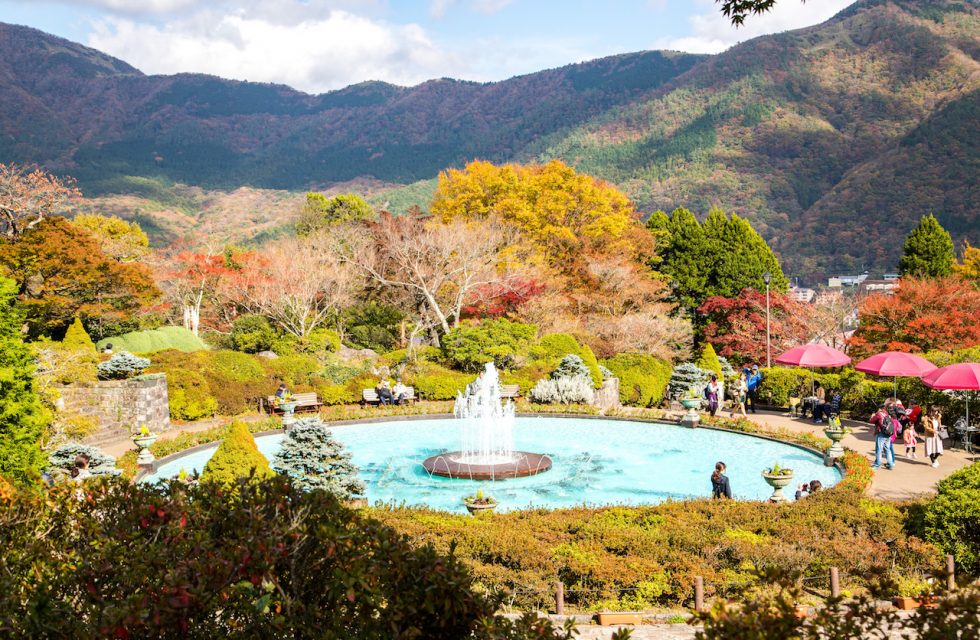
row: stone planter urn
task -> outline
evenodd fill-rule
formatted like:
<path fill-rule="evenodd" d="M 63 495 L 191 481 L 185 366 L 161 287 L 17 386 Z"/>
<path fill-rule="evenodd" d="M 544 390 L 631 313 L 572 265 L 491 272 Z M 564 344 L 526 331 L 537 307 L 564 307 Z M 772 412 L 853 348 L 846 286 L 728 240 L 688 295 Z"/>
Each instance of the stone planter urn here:
<path fill-rule="evenodd" d="M 782 502 L 788 500 L 781 491 L 792 483 L 794 477 L 792 473 L 786 474 L 781 473 L 777 474 L 763 472 L 762 477 L 774 490 L 768 501 L 772 502 Z"/>
<path fill-rule="evenodd" d="M 833 442 L 826 453 L 826 459 L 831 460 L 842 457 L 844 454 L 844 450 L 840 442 L 847 433 L 842 429 L 834 429 L 828 428 L 824 430 L 825 436 Z"/>
<path fill-rule="evenodd" d="M 484 497 L 481 491 L 475 495 L 467 496 L 463 499 L 464 505 L 472 516 L 484 512 L 492 512 L 498 504 L 497 500 L 489 496 Z"/>
<path fill-rule="evenodd" d="M 148 448 L 159 438 L 156 434 L 150 433 L 139 433 L 132 436 L 133 441 L 139 449 L 137 460 L 137 464 L 141 467 L 150 467 L 156 458 Z"/>
<path fill-rule="evenodd" d="M 278 407 L 282 410 L 283 416 L 283 425 L 288 429 L 296 420 L 294 414 L 297 404 L 296 402 L 290 401 L 281 403 Z"/>
<path fill-rule="evenodd" d="M 679 399 L 681 404 L 688 411 L 681 417 L 681 425 L 691 427 L 696 427 L 700 419 L 698 412 L 702 404 L 702 398 L 695 398 L 688 397 Z"/>

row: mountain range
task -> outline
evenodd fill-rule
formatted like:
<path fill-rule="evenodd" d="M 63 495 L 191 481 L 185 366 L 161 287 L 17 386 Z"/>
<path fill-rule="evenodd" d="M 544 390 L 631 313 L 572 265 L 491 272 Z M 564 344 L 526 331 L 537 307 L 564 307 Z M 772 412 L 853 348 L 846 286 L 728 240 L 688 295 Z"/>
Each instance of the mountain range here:
<path fill-rule="evenodd" d="M 438 171 L 473 160 L 533 162 L 556 158 L 620 186 L 644 213 L 684 206 L 702 215 L 713 205 L 746 216 L 779 253 L 787 273 L 812 281 L 830 272 L 894 268 L 904 236 L 921 215 L 933 212 L 956 239 L 980 244 L 980 116 L 980 4 L 975 0 L 860 0 L 825 23 L 805 29 L 755 38 L 714 56 L 657 51 L 618 55 L 488 84 L 440 79 L 407 88 L 371 81 L 321 95 L 309 95 L 284 86 L 233 81 L 197 74 L 151 76 L 98 51 L 25 27 L 0 24 L 0 162 L 37 163 L 50 171 L 74 176 L 95 206 L 141 219 L 160 242 L 188 225 L 217 230 L 253 226 L 266 234 L 290 216 L 284 207 L 255 205 L 264 192 L 277 203 L 296 201 L 287 192 L 365 183 L 391 206 L 425 205 Z M 244 191 L 257 214 L 223 218 L 198 204 Z M 217 193 L 189 200 L 176 194 Z M 184 217 L 156 215 L 177 208 Z"/>

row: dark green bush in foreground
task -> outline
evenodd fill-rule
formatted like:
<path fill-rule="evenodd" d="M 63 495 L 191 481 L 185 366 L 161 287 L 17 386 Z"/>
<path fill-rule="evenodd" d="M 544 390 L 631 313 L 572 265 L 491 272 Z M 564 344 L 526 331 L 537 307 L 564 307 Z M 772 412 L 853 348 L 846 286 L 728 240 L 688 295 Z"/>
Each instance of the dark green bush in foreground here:
<path fill-rule="evenodd" d="M 957 471 L 938 483 L 938 495 L 927 504 L 923 518 L 924 537 L 938 546 L 945 552 L 953 555 L 959 568 L 973 575 L 980 575 L 980 461 Z"/>
<path fill-rule="evenodd" d="M 212 485 L 157 487 L 97 479 L 78 485 L 61 486 L 44 495 L 20 493 L 0 507 L 0 636 L 7 638 L 69 637 L 74 638 L 283 638 L 390 639 L 494 637 L 559 638 L 555 632 L 538 633 L 539 622 L 500 623 L 507 635 L 496 636 L 497 623 L 490 621 L 499 601 L 475 592 L 472 579 L 453 554 L 441 555 L 428 546 L 415 548 L 388 527 L 350 511 L 324 492 L 303 493 L 281 477 L 263 482 L 243 482 L 227 493 Z"/>

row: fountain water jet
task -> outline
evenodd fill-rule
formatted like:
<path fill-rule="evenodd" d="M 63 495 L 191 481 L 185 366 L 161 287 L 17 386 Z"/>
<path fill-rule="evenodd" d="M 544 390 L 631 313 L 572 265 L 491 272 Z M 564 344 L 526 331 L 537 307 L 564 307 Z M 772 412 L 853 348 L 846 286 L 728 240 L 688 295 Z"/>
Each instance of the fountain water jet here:
<path fill-rule="evenodd" d="M 494 480 L 535 475 L 550 469 L 552 465 L 551 457 L 541 454 L 513 450 L 513 427 L 515 415 L 515 407 L 509 399 L 505 404 L 501 401 L 499 379 L 494 363 L 489 362 L 476 381 L 468 385 L 466 392 L 458 395 L 455 405 L 455 417 L 462 422 L 462 448 L 458 451 L 432 456 L 422 464 L 431 475 L 478 480 Z"/>

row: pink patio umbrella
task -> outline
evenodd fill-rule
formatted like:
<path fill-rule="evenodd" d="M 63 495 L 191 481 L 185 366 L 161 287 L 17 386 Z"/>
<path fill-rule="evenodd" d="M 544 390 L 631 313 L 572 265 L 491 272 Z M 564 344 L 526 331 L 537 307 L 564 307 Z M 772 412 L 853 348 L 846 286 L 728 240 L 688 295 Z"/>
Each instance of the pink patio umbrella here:
<path fill-rule="evenodd" d="M 980 390 L 980 363 L 959 363 L 936 369 L 922 377 L 922 381 L 926 386 L 934 389 L 975 391 Z M 966 399 L 966 426 L 969 427 L 969 395 Z"/>
<path fill-rule="evenodd" d="M 897 398 L 897 377 L 921 377 L 937 369 L 935 365 L 920 356 L 903 352 L 890 351 L 872 356 L 855 365 L 855 369 L 862 372 L 884 377 L 895 377 L 895 395 Z"/>
<path fill-rule="evenodd" d="M 814 383 L 812 368 L 817 367 L 838 367 L 843 366 L 851 362 L 851 358 L 842 352 L 838 350 L 825 345 L 811 343 L 795 347 L 776 357 L 775 362 L 781 364 L 806 367 L 811 369 L 811 393 Z"/>

